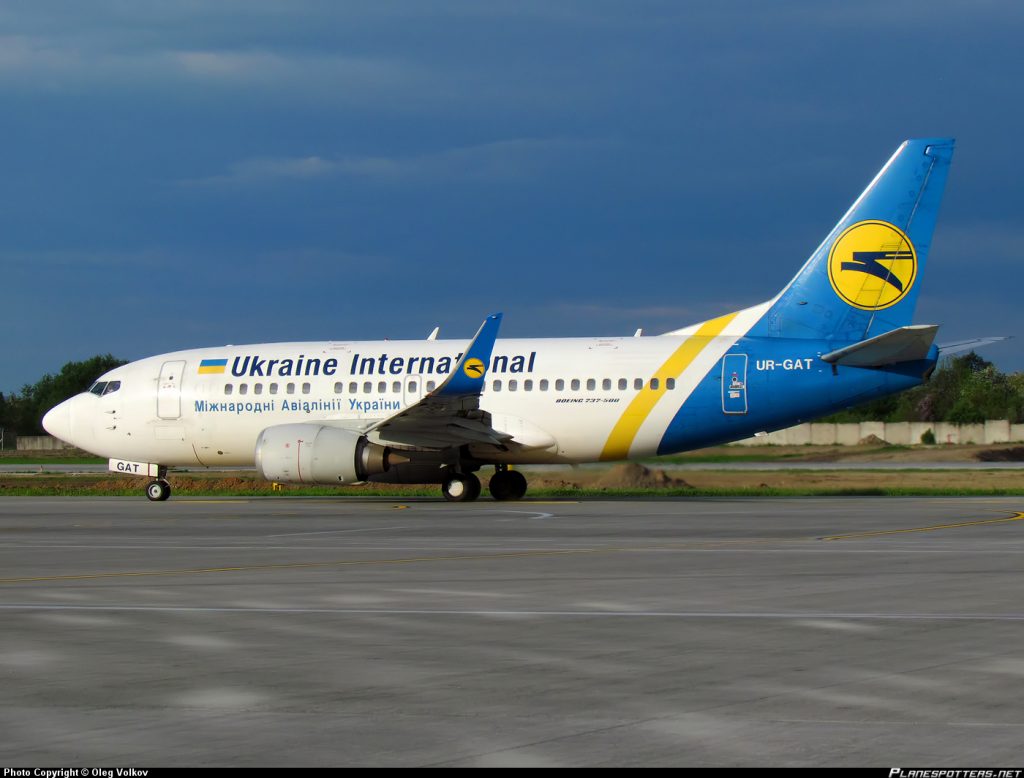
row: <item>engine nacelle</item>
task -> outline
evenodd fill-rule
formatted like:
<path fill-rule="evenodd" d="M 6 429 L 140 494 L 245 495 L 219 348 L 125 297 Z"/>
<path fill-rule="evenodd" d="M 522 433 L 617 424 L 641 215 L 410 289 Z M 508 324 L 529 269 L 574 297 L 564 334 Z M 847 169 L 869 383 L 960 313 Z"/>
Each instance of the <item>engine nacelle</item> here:
<path fill-rule="evenodd" d="M 405 461 L 404 457 L 394 455 L 390 448 L 369 442 L 366 436 L 347 430 L 315 424 L 284 424 L 267 428 L 260 435 L 256 443 L 255 456 L 256 467 L 264 479 L 279 482 L 337 484 L 364 481 L 373 476 L 387 472 L 392 456 L 396 461 Z"/>

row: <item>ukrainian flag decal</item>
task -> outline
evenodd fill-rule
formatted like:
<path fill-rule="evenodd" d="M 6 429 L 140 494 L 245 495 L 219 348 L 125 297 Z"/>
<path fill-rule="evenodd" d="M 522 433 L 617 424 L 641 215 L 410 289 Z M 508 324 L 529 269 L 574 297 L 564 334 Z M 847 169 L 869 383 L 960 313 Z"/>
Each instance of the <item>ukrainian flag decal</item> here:
<path fill-rule="evenodd" d="M 205 359 L 201 361 L 198 370 L 198 374 L 224 374 L 228 359 Z"/>

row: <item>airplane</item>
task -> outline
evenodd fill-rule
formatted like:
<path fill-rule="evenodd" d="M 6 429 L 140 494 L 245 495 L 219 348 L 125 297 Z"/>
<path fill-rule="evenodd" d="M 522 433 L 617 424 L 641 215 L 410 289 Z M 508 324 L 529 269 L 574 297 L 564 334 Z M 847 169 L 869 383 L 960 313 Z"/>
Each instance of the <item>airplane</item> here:
<path fill-rule="evenodd" d="M 738 440 L 796 424 L 923 383 L 935 369 L 941 348 L 933 344 L 939 326 L 911 323 L 954 148 L 952 138 L 927 138 L 904 141 L 780 293 L 760 304 L 656 336 L 497 340 L 502 314 L 489 315 L 471 340 L 440 340 L 436 328 L 425 341 L 334 341 L 227 346 L 179 351 L 139 360 L 106 372 L 87 390 L 47 412 L 42 424 L 53 436 L 109 459 L 110 471 L 149 478 L 145 495 L 155 502 L 170 497 L 169 467 L 254 466 L 263 478 L 279 483 L 346 484 L 365 482 L 439 484 L 445 500 L 473 501 L 482 493 L 477 471 L 493 466 L 488 490 L 497 501 L 521 499 L 528 483 L 516 465 L 603 462 L 665 455 Z M 981 340 L 955 344 L 960 351 Z"/>

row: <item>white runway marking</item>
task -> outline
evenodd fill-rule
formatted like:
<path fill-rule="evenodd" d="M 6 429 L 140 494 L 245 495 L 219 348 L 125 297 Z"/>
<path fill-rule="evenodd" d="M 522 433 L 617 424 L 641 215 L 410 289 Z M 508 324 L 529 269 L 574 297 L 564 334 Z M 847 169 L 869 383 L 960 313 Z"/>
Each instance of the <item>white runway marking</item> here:
<path fill-rule="evenodd" d="M 491 510 L 486 513 L 501 513 L 526 515 L 531 520 L 539 520 L 553 518 L 555 514 L 551 513 L 532 511 L 496 510 L 498 511 Z"/>

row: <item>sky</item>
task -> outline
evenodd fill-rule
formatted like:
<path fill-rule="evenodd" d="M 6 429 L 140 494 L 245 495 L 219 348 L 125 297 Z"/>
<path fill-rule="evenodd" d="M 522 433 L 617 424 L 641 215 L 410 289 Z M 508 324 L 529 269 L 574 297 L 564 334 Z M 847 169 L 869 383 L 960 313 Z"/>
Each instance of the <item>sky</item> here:
<path fill-rule="evenodd" d="M 184 348 L 271 341 L 423 338 L 438 324 L 442 337 L 469 338 L 486 314 L 502 310 L 504 337 L 657 334 L 768 299 L 783 287 L 905 137 L 951 135 L 958 144 L 918 307 L 917 322 L 942 324 L 938 342 L 1024 333 L 1020 262 L 1024 241 L 1024 45 L 1024 3 L 926 0 L 657 2 L 641 0 L 230 1 L 8 0 L 0 6 L 0 259 L 3 273 L 0 391 L 13 391 L 68 362 L 101 353 L 132 359 Z M 1024 370 L 1020 339 L 984 350 L 1002 370 Z"/>

